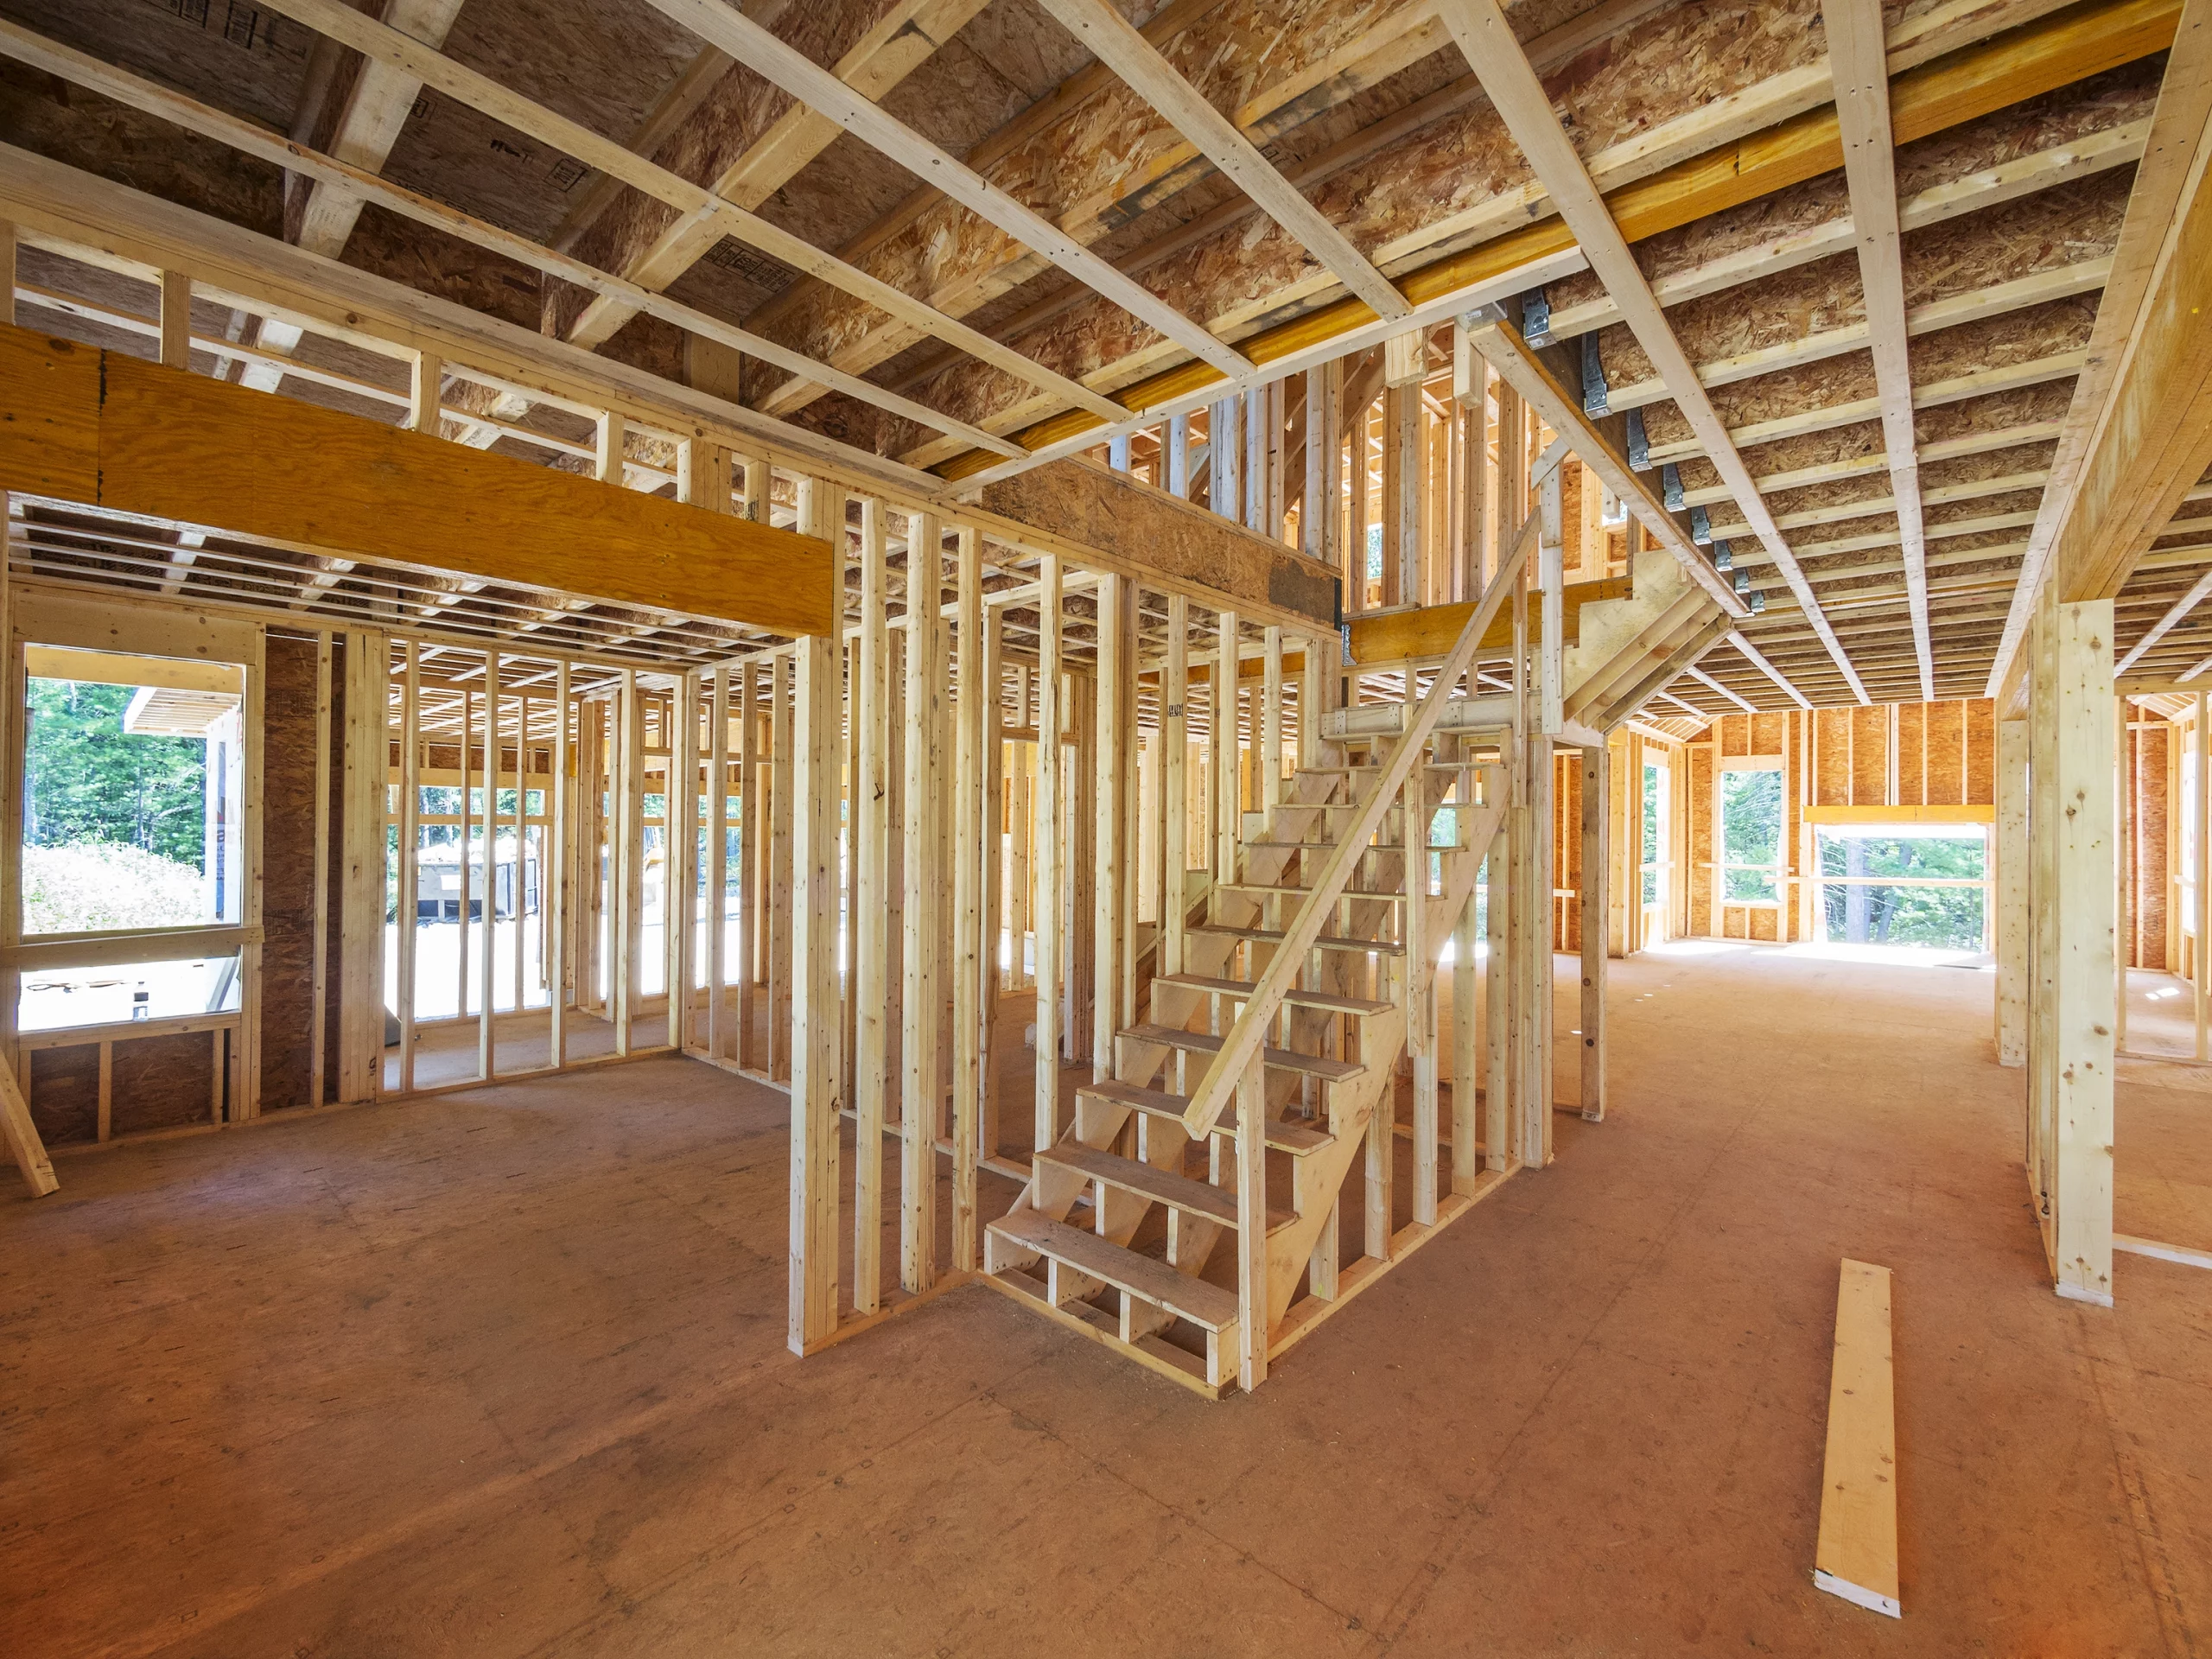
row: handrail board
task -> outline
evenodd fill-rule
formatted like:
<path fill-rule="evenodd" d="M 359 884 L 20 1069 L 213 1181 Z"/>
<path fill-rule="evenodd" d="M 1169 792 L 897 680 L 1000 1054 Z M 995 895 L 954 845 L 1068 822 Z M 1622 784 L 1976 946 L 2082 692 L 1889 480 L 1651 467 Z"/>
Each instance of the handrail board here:
<path fill-rule="evenodd" d="M 1351 824 L 1315 879 L 1313 894 L 1300 907 L 1254 994 L 1192 1095 L 1185 1125 L 1193 1135 L 1209 1134 L 1225 1111 L 1245 1071 L 1258 1056 L 1285 993 L 1298 981 L 1306 951 L 1313 948 L 1336 899 L 1348 884 L 1360 849 L 1373 838 L 1392 802 L 1418 762 L 1456 684 L 1470 666 L 1483 635 L 1516 585 L 1507 574 L 1522 569 L 1535 543 L 1539 517 L 1533 513 L 1525 520 L 1513 545 L 1413 715 L 1378 772 Z"/>

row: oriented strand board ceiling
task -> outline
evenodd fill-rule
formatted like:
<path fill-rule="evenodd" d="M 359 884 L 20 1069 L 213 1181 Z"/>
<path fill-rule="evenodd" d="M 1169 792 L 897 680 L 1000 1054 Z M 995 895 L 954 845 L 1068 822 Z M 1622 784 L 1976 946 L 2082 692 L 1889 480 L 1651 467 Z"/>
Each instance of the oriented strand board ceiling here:
<path fill-rule="evenodd" d="M 0 17 L 165 89 L 327 149 L 407 189 L 619 274 L 859 378 L 846 391 L 749 359 L 741 382 L 693 362 L 683 331 L 373 201 L 346 230 L 346 262 L 677 381 L 709 372 L 714 391 L 863 451 L 957 473 L 998 459 L 918 417 L 929 411 L 1033 445 L 1070 417 L 1069 382 L 1128 399 L 1192 353 L 995 226 L 924 188 L 897 149 L 803 123 L 764 63 L 734 62 L 648 0 L 364 0 L 359 10 L 440 45 L 446 60 L 738 203 L 851 269 L 827 282 L 735 239 L 690 230 L 674 207 L 445 90 L 425 88 L 380 130 L 361 115 L 364 58 L 265 0 L 0 0 Z M 1892 73 L 1936 74 L 1974 108 L 1923 124 L 1894 157 L 1938 697 L 1981 693 L 2069 423 L 2164 70 L 2155 0 L 1912 2 L 1885 8 Z M 1612 299 L 1586 270 L 1545 284 L 1561 372 L 1600 379 L 1718 537 L 1732 539 L 1771 607 L 1745 632 L 1815 702 L 1851 697 L 1834 656 L 1757 545 L 1751 508 L 1772 515 L 1871 691 L 1918 696 L 1901 585 L 1904 529 L 1888 461 L 1844 174 L 1832 167 L 1636 234 L 1635 256 L 1758 487 L 1738 499 Z M 745 0 L 742 14 L 812 63 L 851 73 L 886 111 L 1223 341 L 1243 344 L 1340 304 L 1345 290 L 1317 257 L 1201 158 L 1148 100 L 1101 66 L 1034 0 Z M 1356 248 L 1404 287 L 1522 226 L 1530 165 L 1433 9 L 1402 0 L 1145 0 L 1122 8 L 1173 69 L 1244 132 Z M 1505 11 L 1586 165 L 1617 195 L 1662 169 L 1822 114 L 1827 45 L 1820 0 L 1525 0 Z M 309 186 L 270 165 L 44 69 L 0 67 L 0 139 L 266 234 L 297 235 Z M 2176 608 L 2212 558 L 2212 501 L 2195 491 L 2120 594 L 2122 650 L 2164 621 L 2138 674 L 2174 676 L 2212 656 L 2212 621 Z M 572 468 L 589 445 L 573 413 L 483 395 L 484 441 Z M 84 268 L 84 302 L 145 315 L 129 279 Z M 948 320 L 925 328 L 848 290 L 883 282 Z M 1725 651 L 1706 666 L 1734 690 L 1771 698 L 1772 680 Z M 1007 343 L 1039 368 L 1025 377 L 978 359 L 959 325 Z M 2027 70 L 2021 40 L 2070 28 L 2069 53 Z M 253 346 L 258 319 L 195 315 L 214 334 Z M 670 459 L 644 434 L 628 458 L 648 476 Z M 115 327 L 86 312 L 65 325 L 113 345 Z M 1717 713 L 1727 704 L 1687 679 L 1672 694 Z M 329 342 L 308 341 L 301 360 L 339 372 Z M 307 395 L 344 400 L 327 372 Z"/>

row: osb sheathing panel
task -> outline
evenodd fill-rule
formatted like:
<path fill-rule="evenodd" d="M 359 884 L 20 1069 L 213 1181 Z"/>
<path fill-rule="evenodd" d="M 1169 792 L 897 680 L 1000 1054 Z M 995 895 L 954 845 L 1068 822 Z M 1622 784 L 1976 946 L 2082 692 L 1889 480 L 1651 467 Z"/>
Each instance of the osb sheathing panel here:
<path fill-rule="evenodd" d="M 1822 805 L 1850 804 L 1850 709 L 1837 708 L 1825 708 L 1814 710 L 1815 759 L 1815 804 Z"/>
<path fill-rule="evenodd" d="M 49 1146 L 92 1141 L 98 1138 L 99 1049 L 96 1044 L 31 1051 L 29 1100 L 33 1122 L 43 1141 Z"/>
<path fill-rule="evenodd" d="M 1923 506 L 1923 523 L 1929 525 L 1940 525 L 2002 515 L 2037 512 L 2043 496 L 2040 488 L 2009 492 L 1954 502 L 1937 503 Z"/>
<path fill-rule="evenodd" d="M 1909 309 L 2106 257 L 2115 248 L 2134 169 L 2126 167 L 1907 233 L 1903 237 L 1903 284 Z M 1676 305 L 1667 314 L 1673 330 L 1693 360 L 1704 364 L 1783 346 L 1821 334 L 1864 324 L 1865 309 L 1856 255 L 1842 253 Z M 1624 324 L 1599 330 L 1600 354 L 1609 385 L 1627 385 L 1655 379 L 1653 365 Z M 1929 335 L 1913 343 L 1916 359 Z"/>
<path fill-rule="evenodd" d="M 1778 518 L 1791 513 L 1845 507 L 1867 502 L 1884 504 L 1890 499 L 1891 486 L 1885 470 L 1771 493 L 1764 497 L 1769 507 Z M 1869 508 L 1870 512 L 1885 510 L 1879 505 Z M 1817 533 L 1831 533 L 1824 524 Z"/>
<path fill-rule="evenodd" d="M 111 1132 L 118 1135 L 211 1121 L 214 1036 L 200 1033 L 116 1042 L 112 1059 Z"/>
<path fill-rule="evenodd" d="M 749 68 L 739 64 L 728 71 L 708 98 L 664 140 L 652 159 L 696 183 L 709 185 L 761 138 L 793 102 L 786 93 Z M 772 33 L 819 64 L 834 65 L 896 0 L 817 0 L 811 3 L 785 5 L 770 25 Z M 663 233 L 677 216 L 673 207 L 635 190 L 624 190 L 574 248 L 578 258 L 617 271 Z M 589 297 L 578 290 L 563 290 L 554 318 L 564 329 Z M 748 199 L 741 204 L 753 209 L 761 203 Z"/>
<path fill-rule="evenodd" d="M 314 641 L 271 634 L 266 639 L 263 790 L 263 910 L 261 1098 L 264 1110 L 310 1103 L 315 893 L 317 648 Z"/>
<path fill-rule="evenodd" d="M 1916 440 L 1921 446 L 2063 419 L 2070 404 L 2074 383 L 2070 378 L 1916 410 L 1914 420 Z M 1884 450 L 1880 423 L 1870 420 L 1745 447 L 1740 453 L 1756 477 L 1881 455 Z M 1694 458 L 1681 468 L 1686 488 L 1713 487 L 1719 477 L 1701 458 Z M 1670 404 L 1668 413 L 1680 419 Z"/>
<path fill-rule="evenodd" d="M 1698 745 L 1688 748 L 1689 784 L 1688 818 L 1689 933 L 1694 936 L 1708 935 L 1713 930 L 1712 901 L 1713 888 L 1712 870 L 1714 856 L 1713 841 L 1714 752 L 1710 745 Z"/>
<path fill-rule="evenodd" d="M 624 142 L 699 49 L 698 39 L 651 6 L 624 0 L 467 0 L 456 10 L 442 48 L 447 55 L 600 134 Z M 380 170 L 400 183 L 433 194 L 536 240 L 552 237 L 589 173 L 581 163 L 454 99 L 430 91 L 421 95 Z"/>
<path fill-rule="evenodd" d="M 1746 753 L 1768 755 L 1786 753 L 1789 743 L 1789 716 L 1785 713 L 1775 712 L 1742 717 L 1748 724 Z"/>
<path fill-rule="evenodd" d="M 2095 315 L 2095 296 L 2082 296 L 1918 336 L 1912 343 L 1910 366 L 1916 389 L 1985 370 L 2007 367 L 2085 347 Z M 1712 389 L 1709 397 L 1725 423 L 1732 429 L 1872 399 L 1878 394 L 1870 356 L 1865 350 Z M 1644 410 L 1646 432 L 1654 446 L 1685 442 L 1693 435 L 1675 404 L 1664 400 Z M 1754 475 L 1777 468 L 1764 455 L 1753 464 Z M 1879 448 L 1878 427 L 1873 428 L 1872 448 Z"/>
<path fill-rule="evenodd" d="M 535 332 L 540 324 L 541 273 L 372 205 L 365 206 L 344 250 L 344 263 Z"/>
<path fill-rule="evenodd" d="M 2044 151 L 2148 116 L 2156 99 L 2162 60 L 2132 64 L 2085 84 L 2050 93 L 1913 143 L 1896 154 L 1897 188 L 1901 204 L 1923 190 L 2027 155 Z M 1840 171 L 1648 238 L 1636 246 L 1637 257 L 1648 277 L 1656 280 L 1848 219 L 1848 188 Z M 1595 275 L 1584 271 L 1550 285 L 1547 290 L 1557 309 L 1593 299 L 1604 290 Z"/>
<path fill-rule="evenodd" d="M 1927 704 L 1905 703 L 1897 706 L 1896 741 L 1897 754 L 1897 804 L 1923 804 L 1921 771 L 1927 747 L 1926 716 Z"/>
<path fill-rule="evenodd" d="M 2056 442 L 2042 442 L 1923 462 L 1918 471 L 1923 493 L 2018 474 L 2048 471 L 2055 457 Z"/>
<path fill-rule="evenodd" d="M 1929 706 L 1925 754 L 1926 803 L 1936 804 L 1966 804 L 1969 784 L 1966 746 L 1967 722 L 1966 706 L 1954 700 Z"/>
<path fill-rule="evenodd" d="M 1741 10 L 1715 1 L 1657 13 L 1567 64 L 1546 81 L 1586 157 L 1745 87 L 1815 60 L 1821 52 L 1817 7 L 1796 0 L 1764 10 L 1758 29 L 1745 29 Z M 1529 178 L 1525 162 L 1493 109 L 1484 101 L 1449 116 L 1316 188 L 1311 200 L 1358 247 L 1393 259 L 1395 248 L 1421 249 Z M 1259 321 L 1280 308 L 1316 270 L 1303 249 L 1266 219 L 1254 218 L 1146 271 L 1146 284 L 1203 320 Z M 1143 341 L 1114 308 L 1093 299 L 1015 343 L 1019 348 L 1068 374 L 1081 376 L 1116 360 Z M 1027 397 L 1028 391 L 991 369 L 965 363 L 929 384 L 928 400 L 978 419 Z M 807 334 L 810 343 L 829 338 L 826 328 Z M 1523 37 L 1535 32 L 1516 17 Z"/>
<path fill-rule="evenodd" d="M 55 79 L 12 61 L 0 64 L 0 127 L 10 144 L 274 238 L 282 232 L 282 175 L 279 169 L 83 89 L 67 88 L 66 104 L 57 99 Z M 162 10 L 133 3 L 128 28 L 114 27 L 73 42 L 104 61 L 130 60 L 129 42 L 149 28 L 166 37 L 171 22 Z M 79 9 L 73 5 L 38 7 L 32 14 L 37 29 L 66 37 L 78 31 L 66 26 Z M 165 83 L 175 84 L 176 62 L 135 66 Z M 207 92 L 226 108 L 237 109 L 239 102 L 226 80 Z M 211 33 L 216 50 L 235 58 L 242 55 Z M 277 125 L 289 125 L 289 111 Z"/>
<path fill-rule="evenodd" d="M 2128 893 L 2131 965 L 2159 969 L 2167 969 L 2169 753 L 2175 728 L 2163 722 L 2152 722 L 2131 729 L 2129 752 L 2132 777 Z"/>
<path fill-rule="evenodd" d="M 1967 804 L 1982 805 L 1994 804 L 1995 704 L 1987 699 L 1971 699 L 1965 703 L 1967 734 Z"/>
<path fill-rule="evenodd" d="M 1854 804 L 1888 804 L 1887 773 L 1889 753 L 1889 709 L 1882 705 L 1849 709 L 1849 747 L 1851 788 Z"/>
<path fill-rule="evenodd" d="M 1088 244 L 1096 239 L 1155 193 L 1197 174 L 1174 163 L 1185 142 L 1157 111 L 1120 80 L 1109 79 L 1065 118 L 996 158 L 982 170 L 989 181 Z M 1297 0 L 1285 6 L 1262 0 L 1228 0 L 1162 48 L 1166 60 L 1219 109 L 1236 109 L 1307 65 L 1334 53 L 1406 8 L 1408 0 Z M 957 315 L 964 315 L 1042 267 L 1042 262 L 1004 232 L 950 200 L 939 200 L 859 260 L 869 272 Z M 874 366 L 911 341 L 912 332 L 842 293 L 816 288 L 773 321 L 779 339 L 851 367 Z M 1015 344 L 1065 372 L 1081 373 L 1154 337 L 1112 307 L 1119 322 L 1109 327 L 1084 305 L 1042 331 L 1053 347 L 1041 353 L 1034 338 Z M 1301 273 L 1312 262 L 1295 244 L 1275 233 L 1274 261 Z M 1187 294 L 1186 284 L 1165 265 L 1143 278 L 1157 293 Z M 978 410 L 999 404 L 939 403 L 958 390 L 931 382 L 925 401 Z M 1232 239 L 1274 232 L 1272 221 L 1255 218 L 1230 232 Z M 1026 387 L 1010 382 L 996 389 L 1001 398 L 1027 395 Z M 1094 356 L 1103 339 L 1109 355 Z"/>

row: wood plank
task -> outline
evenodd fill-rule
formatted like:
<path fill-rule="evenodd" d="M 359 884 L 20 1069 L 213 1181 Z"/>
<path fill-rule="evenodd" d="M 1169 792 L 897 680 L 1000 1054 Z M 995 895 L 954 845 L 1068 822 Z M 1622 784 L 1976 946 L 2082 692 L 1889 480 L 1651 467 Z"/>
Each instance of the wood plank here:
<path fill-rule="evenodd" d="M 1163 1168 L 1070 1141 L 1038 1154 L 1039 1161 L 1063 1166 L 1090 1181 L 1100 1181 L 1157 1202 L 1200 1215 L 1224 1227 L 1236 1228 L 1238 1216 L 1235 1194 L 1218 1186 Z"/>
<path fill-rule="evenodd" d="M 991 1224 L 990 1230 L 1022 1249 L 1056 1257 L 1092 1278 L 1160 1306 L 1210 1331 L 1220 1332 L 1236 1325 L 1240 1313 L 1236 1294 L 1183 1274 L 1153 1257 L 1142 1255 L 1033 1210 L 1020 1210 Z"/>
<path fill-rule="evenodd" d="M 1815 1578 L 1816 1586 L 1874 1611 L 1901 1618 L 1897 1571 L 1896 1453 L 1892 1370 L 1891 1272 L 1888 1268 L 1846 1259 L 1841 1266 Z"/>

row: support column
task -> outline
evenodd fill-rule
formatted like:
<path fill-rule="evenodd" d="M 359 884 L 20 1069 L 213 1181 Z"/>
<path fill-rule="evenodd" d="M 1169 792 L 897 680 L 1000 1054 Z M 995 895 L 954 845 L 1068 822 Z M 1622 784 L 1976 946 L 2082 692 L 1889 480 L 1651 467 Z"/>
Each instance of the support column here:
<path fill-rule="evenodd" d="M 1605 993 L 1608 949 L 1610 868 L 1607 839 L 1611 821 L 1611 754 L 1606 746 L 1582 749 L 1581 878 L 1579 912 L 1580 959 L 1580 1093 L 1582 1117 L 1590 1122 L 1603 1121 L 1605 1102 Z"/>
<path fill-rule="evenodd" d="M 901 1237 L 903 1287 L 915 1294 L 931 1287 L 936 1281 L 936 1147 L 943 1097 L 940 1077 L 939 894 L 944 861 L 939 830 L 944 766 L 941 717 L 944 694 L 939 524 L 934 514 L 915 513 L 908 520 L 903 817 L 903 915 Z"/>
<path fill-rule="evenodd" d="M 1136 858 L 1134 842 L 1123 845 L 1128 781 L 1134 769 L 1134 724 L 1124 715 L 1127 578 L 1110 573 L 1100 576 L 1096 590 L 1094 772 L 1094 850 L 1097 877 L 1094 882 L 1092 1033 L 1093 1081 L 1105 1081 L 1113 1076 L 1114 1039 L 1119 1023 L 1122 974 L 1123 861 Z"/>
<path fill-rule="evenodd" d="M 2037 922 L 2029 1040 L 2036 1197 L 2057 1289 L 2062 1297 L 2111 1305 L 2115 950 L 2112 601 L 2066 604 L 2047 600 L 2039 611 L 2031 695 L 2031 908 Z"/>
<path fill-rule="evenodd" d="M 1036 775 L 1034 798 L 1035 840 L 1033 918 L 1036 1020 L 1035 1051 L 1035 1149 L 1049 1148 L 1058 1139 L 1058 1104 L 1061 1036 L 1061 889 L 1064 870 L 1060 747 L 1062 686 L 1062 566 L 1058 556 L 1046 555 L 1039 560 Z"/>
<path fill-rule="evenodd" d="M 1995 1039 L 1999 1064 L 2010 1068 L 2026 1064 L 2030 940 L 2028 807 L 2029 721 L 2001 719 L 1997 724 L 1995 764 L 1994 899 L 1996 909 Z"/>
<path fill-rule="evenodd" d="M 802 1355 L 832 1335 L 837 1324 L 839 1106 L 834 1086 L 837 1022 L 837 820 L 839 817 L 837 645 L 831 639 L 809 636 L 789 648 L 793 671 L 790 720 L 791 768 L 791 840 L 793 874 L 798 885 L 790 943 L 790 1134 L 789 1347 Z"/>
<path fill-rule="evenodd" d="M 982 648 L 983 629 L 979 531 L 965 526 L 957 530 L 957 632 L 958 671 L 952 849 L 954 863 L 953 1106 L 953 1249 L 955 1269 L 967 1271 L 977 1267 L 977 1177 L 988 1007 L 984 959 L 986 936 L 984 749 L 987 716 L 995 714 Z"/>

